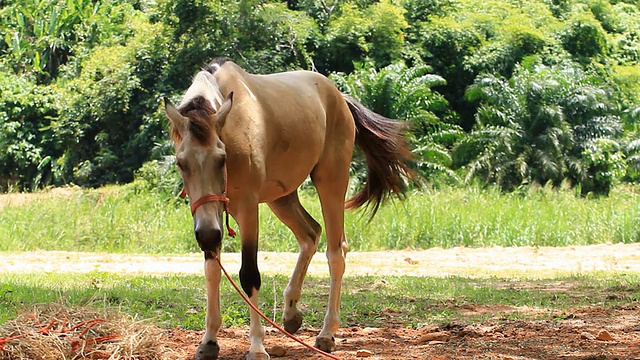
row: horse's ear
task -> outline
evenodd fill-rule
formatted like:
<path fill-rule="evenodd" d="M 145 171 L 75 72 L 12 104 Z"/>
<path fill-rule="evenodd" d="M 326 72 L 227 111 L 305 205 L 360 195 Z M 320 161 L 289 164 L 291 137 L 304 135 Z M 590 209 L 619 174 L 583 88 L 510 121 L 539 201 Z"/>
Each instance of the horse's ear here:
<path fill-rule="evenodd" d="M 166 96 L 164 99 L 165 109 L 166 116 L 168 117 L 172 124 L 171 128 L 172 136 L 173 137 L 177 136 L 178 138 L 182 138 L 182 132 L 188 120 L 188 119 L 180 114 L 180 113 L 169 100 Z"/>
<path fill-rule="evenodd" d="M 226 99 L 220 107 L 216 114 L 216 120 L 218 129 L 221 129 L 224 125 L 226 118 L 230 111 L 232 107 L 233 103 L 233 92 L 229 93 Z"/>

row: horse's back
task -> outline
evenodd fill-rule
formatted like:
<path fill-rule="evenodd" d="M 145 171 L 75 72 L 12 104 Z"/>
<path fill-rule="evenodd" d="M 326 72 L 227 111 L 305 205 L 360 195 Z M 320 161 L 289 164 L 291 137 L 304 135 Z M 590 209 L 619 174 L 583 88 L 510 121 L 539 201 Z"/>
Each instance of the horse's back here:
<path fill-rule="evenodd" d="M 298 136 L 309 131 L 318 134 L 322 134 L 324 138 L 323 143 L 339 139 L 349 139 L 353 142 L 355 123 L 342 94 L 330 79 L 321 74 L 314 72 L 301 70 L 297 71 L 264 75 L 257 75 L 256 79 L 265 87 L 265 93 L 270 100 L 262 101 L 262 106 L 269 109 L 268 113 L 271 121 L 279 121 L 288 127 L 292 126 L 298 130 Z"/>
<path fill-rule="evenodd" d="M 251 129 L 251 155 L 255 169 L 263 180 L 260 191 L 260 201 L 269 201 L 294 191 L 324 157 L 328 149 L 335 149 L 334 142 L 353 144 L 354 131 L 354 123 L 345 101 L 341 93 L 330 80 L 321 74 L 308 71 L 297 71 L 264 75 L 252 75 L 242 71 L 237 75 L 233 87 L 242 99 L 239 103 L 243 104 L 242 111 L 238 112 L 237 129 Z M 343 150 L 351 155 L 352 147 Z"/>
<path fill-rule="evenodd" d="M 272 105 L 276 113 L 281 112 L 291 115 L 296 115 L 288 113 L 293 109 L 298 113 L 304 114 L 308 112 L 324 113 L 326 118 L 322 120 L 332 121 L 327 119 L 332 111 L 337 107 L 346 105 L 341 93 L 329 79 L 323 75 L 315 72 L 301 70 L 296 71 L 264 75 L 254 75 L 255 82 L 254 83 L 264 90 L 261 94 L 265 97 L 262 106 L 268 106 Z"/>
<path fill-rule="evenodd" d="M 225 95 L 232 91 L 239 90 L 245 96 L 252 100 L 247 103 L 246 109 L 253 112 L 256 120 L 263 120 L 270 126 L 280 124 L 287 127 L 297 124 L 301 126 L 316 126 L 320 123 L 324 128 L 339 126 L 354 127 L 352 118 L 342 94 L 330 79 L 319 73 L 310 71 L 302 70 L 262 75 L 258 75 L 247 73 L 235 63 L 227 63 L 221 68 L 227 71 L 216 72 L 216 77 L 223 76 L 222 88 L 226 88 Z M 333 121 L 341 121 L 345 124 L 334 124 Z"/>
<path fill-rule="evenodd" d="M 281 141 L 288 135 L 295 136 L 303 147 L 316 149 L 315 159 L 319 161 L 321 157 L 329 152 L 339 151 L 346 153 L 351 157 L 355 134 L 355 123 L 343 95 L 337 88 L 330 79 L 319 73 L 302 70 L 298 71 L 259 76 L 270 84 L 274 92 L 269 93 L 273 101 L 262 105 L 270 109 L 270 121 L 278 122 L 287 130 L 271 133 Z"/>

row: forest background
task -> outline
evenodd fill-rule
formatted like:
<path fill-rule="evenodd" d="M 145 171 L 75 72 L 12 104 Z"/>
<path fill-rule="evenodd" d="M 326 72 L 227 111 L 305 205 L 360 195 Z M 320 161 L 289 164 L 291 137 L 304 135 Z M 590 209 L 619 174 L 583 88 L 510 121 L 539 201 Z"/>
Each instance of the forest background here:
<path fill-rule="evenodd" d="M 433 185 L 475 183 L 512 191 L 535 184 L 574 188 L 580 195 L 607 195 L 616 183 L 640 181 L 640 142 L 638 138 L 640 114 L 640 2 L 629 0 L 293 0 L 287 1 L 219 0 L 2 0 L 0 16 L 0 191 L 20 191 L 72 184 L 89 187 L 139 180 L 138 185 L 175 194 L 180 186 L 173 164 L 165 117 L 158 99 L 164 96 L 179 100 L 196 72 L 212 57 L 227 56 L 251 73 L 261 74 L 299 69 L 315 70 L 332 78 L 343 92 L 351 94 L 379 114 L 409 122 L 416 161 L 411 165 Z M 355 188 L 365 169 L 362 158 L 356 156 L 353 166 Z"/>

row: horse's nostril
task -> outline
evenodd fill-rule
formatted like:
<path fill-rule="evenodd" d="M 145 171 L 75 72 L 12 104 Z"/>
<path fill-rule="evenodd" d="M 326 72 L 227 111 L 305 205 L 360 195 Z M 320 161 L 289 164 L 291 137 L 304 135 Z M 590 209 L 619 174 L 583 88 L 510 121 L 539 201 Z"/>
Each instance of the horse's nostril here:
<path fill-rule="evenodd" d="M 213 251 L 220 246 L 222 237 L 222 232 L 220 229 L 210 228 L 195 228 L 195 236 L 198 243 L 202 251 Z"/>

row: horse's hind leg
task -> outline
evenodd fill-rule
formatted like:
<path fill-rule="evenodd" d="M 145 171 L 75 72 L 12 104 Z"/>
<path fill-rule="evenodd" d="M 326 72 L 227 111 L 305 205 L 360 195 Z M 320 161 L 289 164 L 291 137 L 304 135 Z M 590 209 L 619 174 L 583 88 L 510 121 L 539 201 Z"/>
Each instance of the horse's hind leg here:
<path fill-rule="evenodd" d="M 299 201 L 298 195 L 296 191 L 288 195 L 269 203 L 268 204 L 277 217 L 287 226 L 292 230 L 299 244 L 300 252 L 295 269 L 284 292 L 284 307 L 283 320 L 285 329 L 290 333 L 295 333 L 300 327 L 302 323 L 302 315 L 297 306 L 301 296 L 301 288 L 310 262 L 317 249 L 319 240 L 321 233 L 321 227 L 308 213 L 302 206 Z"/>
<path fill-rule="evenodd" d="M 342 154 L 338 154 L 318 164 L 311 175 L 320 199 L 325 226 L 327 245 L 326 255 L 328 260 L 331 280 L 330 286 L 328 307 L 324 320 L 324 325 L 316 340 L 315 346 L 326 352 L 330 352 L 335 349 L 335 340 L 334 335 L 340 325 L 340 302 L 342 279 L 345 269 L 345 259 L 348 249 L 344 233 L 344 201 L 349 179 L 349 164 L 351 156 L 351 149 Z"/>

